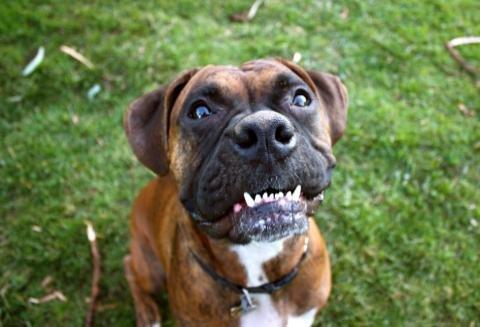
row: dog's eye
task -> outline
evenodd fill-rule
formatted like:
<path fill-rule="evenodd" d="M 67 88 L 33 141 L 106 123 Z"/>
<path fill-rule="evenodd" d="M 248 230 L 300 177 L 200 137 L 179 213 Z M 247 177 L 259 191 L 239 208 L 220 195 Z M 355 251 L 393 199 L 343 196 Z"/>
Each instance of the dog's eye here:
<path fill-rule="evenodd" d="M 212 112 L 210 108 L 204 104 L 199 104 L 195 106 L 193 106 L 188 115 L 190 118 L 196 120 L 208 117 L 209 116 L 213 113 Z"/>
<path fill-rule="evenodd" d="M 309 96 L 306 91 L 302 90 L 297 90 L 293 99 L 292 104 L 294 106 L 301 107 L 305 107 L 311 104 L 311 100 Z"/>

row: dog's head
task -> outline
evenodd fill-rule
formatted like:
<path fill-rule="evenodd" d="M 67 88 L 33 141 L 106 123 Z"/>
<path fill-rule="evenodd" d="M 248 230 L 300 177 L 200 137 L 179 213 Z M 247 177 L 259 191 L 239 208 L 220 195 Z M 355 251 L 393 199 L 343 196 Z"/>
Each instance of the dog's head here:
<path fill-rule="evenodd" d="M 305 233 L 308 228 L 308 217 L 323 198 L 323 192 L 330 184 L 332 170 L 336 162 L 331 149 L 344 132 L 347 113 L 347 90 L 338 78 L 329 74 L 305 70 L 293 63 L 282 60 L 255 60 L 238 67 L 224 66 L 210 66 L 185 72 L 168 85 L 141 97 L 130 106 L 124 120 L 127 136 L 135 154 L 144 165 L 159 175 L 173 174 L 178 186 L 182 203 L 198 226 L 212 237 L 225 237 L 236 243 L 246 243 L 250 241 L 273 241 L 289 235 Z"/>

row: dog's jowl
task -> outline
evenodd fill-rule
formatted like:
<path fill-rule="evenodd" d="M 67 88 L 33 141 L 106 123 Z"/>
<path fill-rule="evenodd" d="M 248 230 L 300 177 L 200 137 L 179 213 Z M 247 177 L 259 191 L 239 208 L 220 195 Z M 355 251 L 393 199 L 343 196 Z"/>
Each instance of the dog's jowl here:
<path fill-rule="evenodd" d="M 291 62 L 280 60 L 255 60 L 239 66 L 209 66 L 184 72 L 172 82 L 136 100 L 128 109 L 124 123 L 129 142 L 138 160 L 159 176 L 141 190 L 134 204 L 131 217 L 131 252 L 125 259 L 126 274 L 135 304 L 137 324 L 141 326 L 160 324 L 161 320 L 155 297 L 166 290 L 173 317 L 178 325 L 199 326 L 310 326 L 317 312 L 326 304 L 331 288 L 331 278 L 329 260 L 324 241 L 312 217 L 324 197 L 324 191 L 330 184 L 335 161 L 331 148 L 344 133 L 347 111 L 347 91 L 338 78 L 326 73 L 305 70 Z"/>

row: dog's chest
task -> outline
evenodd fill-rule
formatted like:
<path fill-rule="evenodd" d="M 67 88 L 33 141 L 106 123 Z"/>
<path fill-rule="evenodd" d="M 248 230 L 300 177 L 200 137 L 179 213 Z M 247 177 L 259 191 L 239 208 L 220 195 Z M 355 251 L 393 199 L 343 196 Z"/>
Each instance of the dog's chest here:
<path fill-rule="evenodd" d="M 265 294 L 251 294 L 252 299 L 257 305 L 255 309 L 241 316 L 240 323 L 241 327 L 252 326 L 310 326 L 313 322 L 315 314 L 317 310 L 314 308 L 299 316 L 294 316 L 286 314 L 282 314 L 275 305 L 271 295 Z M 256 286 L 264 283 L 269 282 L 263 268 L 263 264 L 276 257 L 282 252 L 285 239 L 269 243 L 260 243 L 252 242 L 247 245 L 240 245 L 232 247 L 232 250 L 237 253 L 240 262 L 243 266 L 247 274 L 247 287 Z"/>

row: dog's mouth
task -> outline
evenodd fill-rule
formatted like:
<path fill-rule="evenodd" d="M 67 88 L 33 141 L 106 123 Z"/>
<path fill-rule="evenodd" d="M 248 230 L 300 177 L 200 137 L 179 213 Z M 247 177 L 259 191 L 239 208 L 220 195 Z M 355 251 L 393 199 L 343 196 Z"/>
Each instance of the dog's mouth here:
<path fill-rule="evenodd" d="M 251 241 L 266 242 L 271 242 L 289 236 L 303 234 L 308 230 L 308 216 L 312 214 L 317 205 L 323 201 L 324 197 L 324 190 L 313 196 L 303 195 L 301 185 L 297 185 L 293 190 L 281 190 L 269 189 L 263 190 L 254 195 L 247 192 L 243 193 L 243 199 L 233 204 L 229 212 L 219 219 L 214 222 L 208 222 L 204 220 L 197 221 L 199 227 L 214 237 L 228 237 L 232 242 L 239 243 L 247 243 Z"/>

